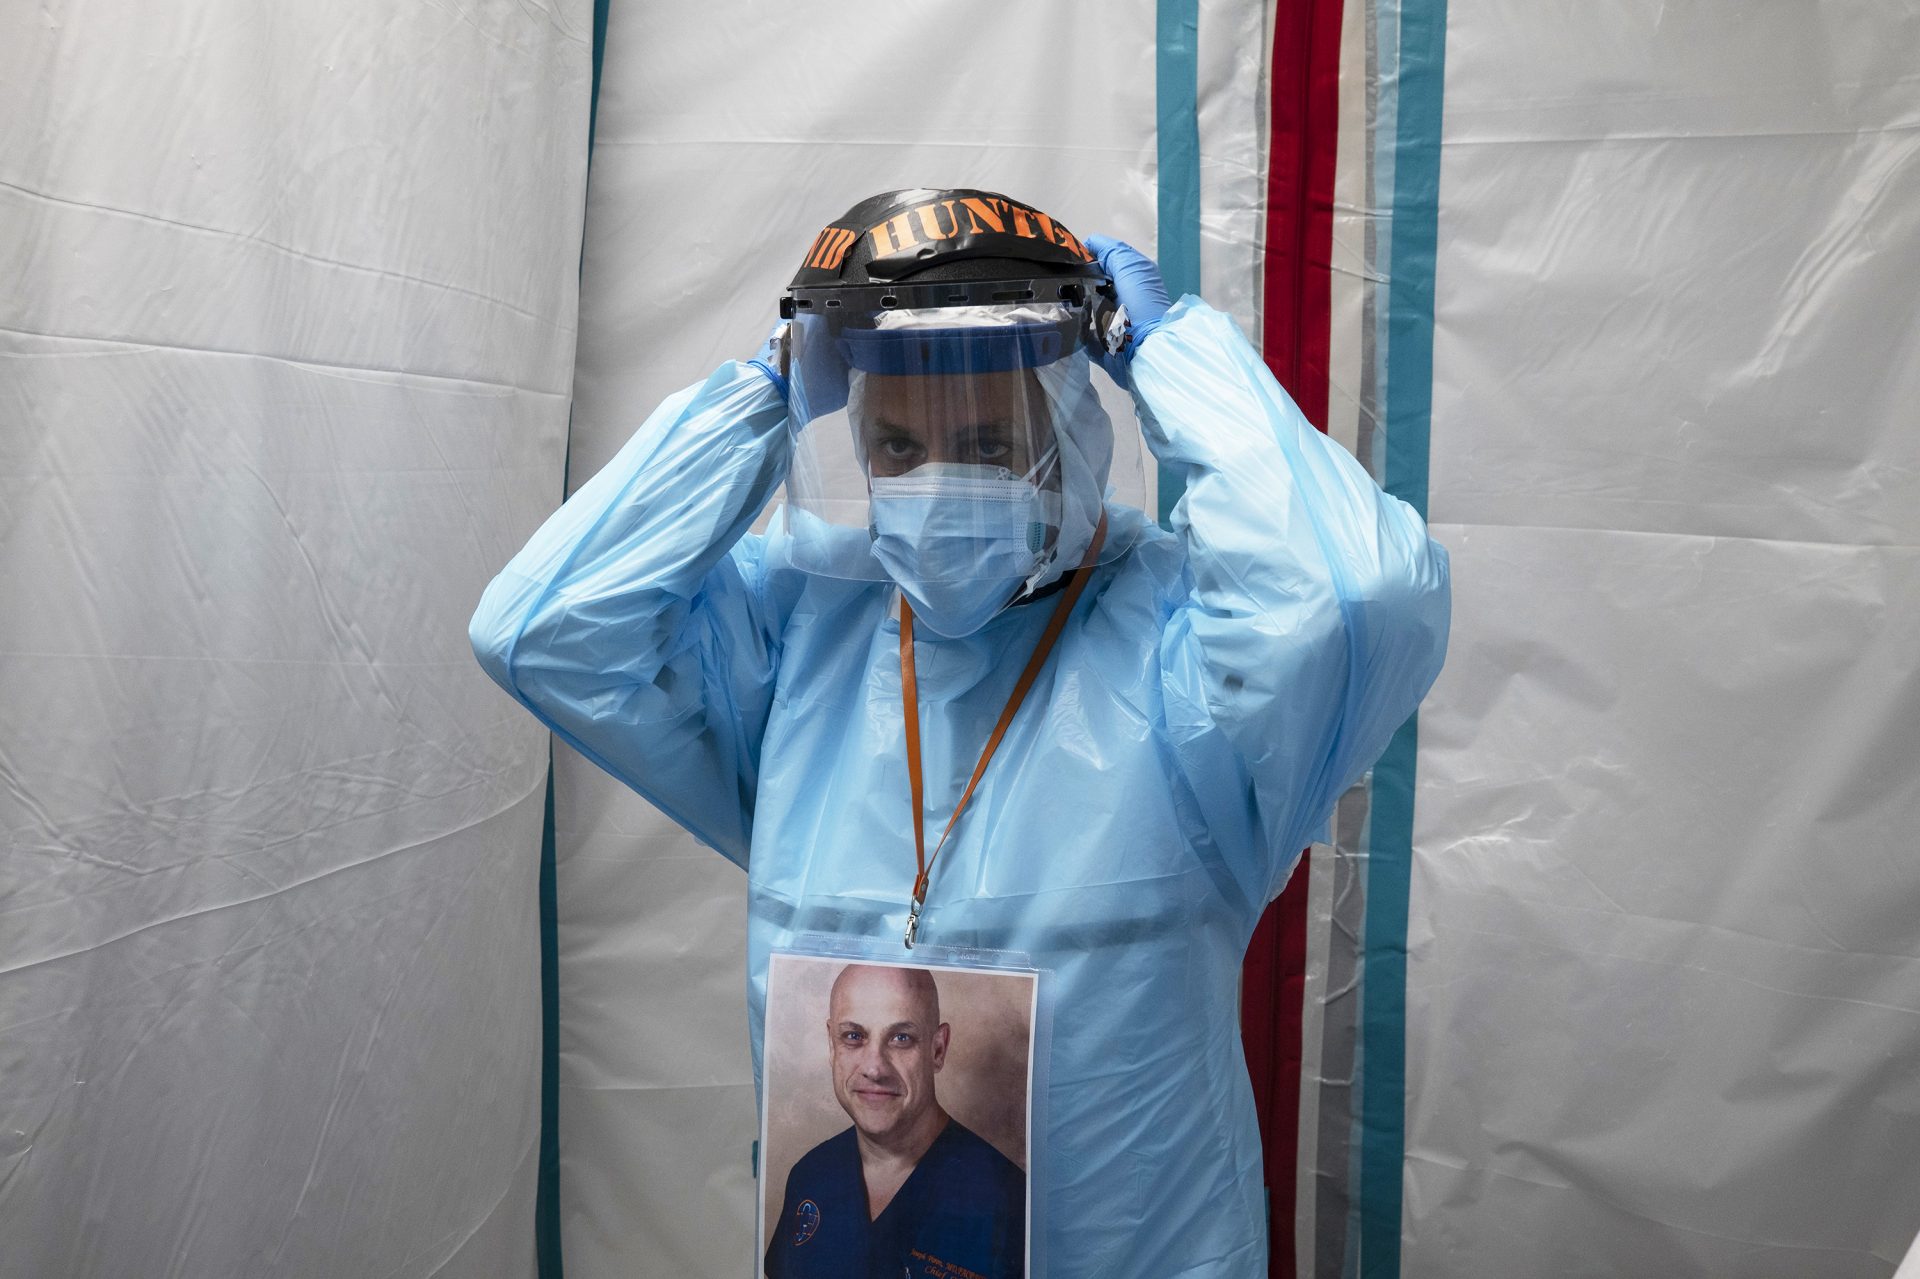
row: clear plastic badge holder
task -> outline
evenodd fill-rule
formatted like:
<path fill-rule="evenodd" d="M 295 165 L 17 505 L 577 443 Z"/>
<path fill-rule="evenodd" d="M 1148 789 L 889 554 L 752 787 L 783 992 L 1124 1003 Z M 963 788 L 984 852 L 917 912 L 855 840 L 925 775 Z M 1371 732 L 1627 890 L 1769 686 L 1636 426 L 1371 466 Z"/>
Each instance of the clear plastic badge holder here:
<path fill-rule="evenodd" d="M 1051 972 L 1036 968 L 1027 953 L 919 943 L 909 952 L 896 940 L 804 933 L 770 954 L 759 1095 L 761 1103 L 756 1190 L 756 1275 L 767 1260 L 776 1230 L 798 1240 L 794 1252 L 820 1237 L 824 1208 L 800 1194 L 797 1214 L 786 1210 L 789 1174 L 802 1158 L 859 1125 L 839 1095 L 829 1038 L 831 988 L 848 965 L 926 970 L 939 992 L 941 1022 L 951 1027 L 944 1063 L 933 1079 L 934 1097 L 955 1122 L 989 1142 L 1025 1170 L 1025 1264 L 1019 1275 L 1046 1275 L 1044 1197 L 1033 1190 L 1048 1184 L 1046 1107 L 1053 1013 Z M 1024 1028 L 1021 1160 L 1009 1148 L 1007 1092 L 1013 1073 L 1007 1060 L 1016 1025 Z M 944 1273 L 940 1258 L 926 1258 L 928 1275 Z M 1024 1017 L 1012 1016 L 1023 1003 Z"/>

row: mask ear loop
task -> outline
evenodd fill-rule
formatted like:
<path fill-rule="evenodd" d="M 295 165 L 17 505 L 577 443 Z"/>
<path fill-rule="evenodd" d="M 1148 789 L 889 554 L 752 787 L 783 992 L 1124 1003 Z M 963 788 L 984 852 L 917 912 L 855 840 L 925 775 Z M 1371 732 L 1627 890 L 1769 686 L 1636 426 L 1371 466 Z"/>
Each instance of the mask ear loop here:
<path fill-rule="evenodd" d="M 1037 584 L 1051 572 L 1059 558 L 1059 543 L 1064 505 L 1060 451 L 1057 438 L 1042 459 L 1021 478 L 1041 495 L 1043 506 L 1049 517 L 1046 524 L 1048 530 L 1044 546 L 1036 548 L 1040 560 L 1022 584 L 1021 595 L 1034 591 Z M 1044 504 L 1049 493 L 1053 499 L 1050 509 Z"/>
<path fill-rule="evenodd" d="M 1034 548 L 1039 560 L 1021 586 L 1020 595 L 1027 595 L 1053 570 L 1059 558 L 1059 547 L 1064 507 L 1064 481 L 1060 437 L 1054 422 L 1053 405 L 1045 384 L 1037 369 L 1030 369 L 1025 384 L 1031 397 L 1030 419 L 1036 418 L 1045 425 L 1050 442 L 1039 458 L 1021 478 L 1041 495 L 1047 531 L 1040 546 Z M 1049 493 L 1052 497 L 1051 505 L 1045 505 Z"/>
<path fill-rule="evenodd" d="M 1049 480 L 1058 483 L 1060 455 L 1057 440 L 1025 473 L 1017 477 L 1043 491 Z"/>

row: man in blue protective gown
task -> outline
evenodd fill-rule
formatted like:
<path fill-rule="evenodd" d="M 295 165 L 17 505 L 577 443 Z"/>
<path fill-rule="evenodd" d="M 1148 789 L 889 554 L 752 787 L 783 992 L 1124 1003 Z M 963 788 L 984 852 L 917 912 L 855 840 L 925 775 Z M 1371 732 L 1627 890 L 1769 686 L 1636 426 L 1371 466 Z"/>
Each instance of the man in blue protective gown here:
<path fill-rule="evenodd" d="M 935 1077 L 945 1063 L 951 1031 L 941 1020 L 934 979 L 926 970 L 851 964 L 835 979 L 827 1022 L 835 1095 L 854 1126 L 819 1144 L 798 1160 L 788 1176 L 780 1216 L 768 1224 L 767 1279 L 896 1279 L 903 1274 L 1018 1279 L 1024 1275 L 1026 1177 L 1010 1159 L 948 1115 L 935 1096 Z"/>
<path fill-rule="evenodd" d="M 1122 242 L 1078 239 L 1047 214 L 991 192 L 913 189 L 867 199 L 816 236 L 781 306 L 787 322 L 758 359 L 729 363 L 659 406 L 612 462 L 568 500 L 491 584 L 471 625 L 475 650 L 489 674 L 560 736 L 748 872 L 749 1007 L 758 1068 L 770 953 L 824 933 L 906 961 L 910 928 L 919 942 L 1018 954 L 1043 973 L 1053 1020 L 1037 1070 L 1045 1117 L 1033 1137 L 1032 1266 L 1052 1279 L 1249 1279 L 1266 1273 L 1266 1215 L 1256 1117 L 1237 1030 L 1239 972 L 1250 933 L 1343 791 L 1369 767 L 1439 672 L 1450 614 L 1446 557 L 1415 514 L 1305 420 L 1230 319 L 1192 296 L 1172 303 L 1152 262 Z M 1184 490 L 1167 529 L 1106 497 L 1115 431 L 1093 388 L 1097 368 L 1129 391 L 1148 448 Z M 749 527 L 783 490 L 784 500 L 764 535 Z"/>

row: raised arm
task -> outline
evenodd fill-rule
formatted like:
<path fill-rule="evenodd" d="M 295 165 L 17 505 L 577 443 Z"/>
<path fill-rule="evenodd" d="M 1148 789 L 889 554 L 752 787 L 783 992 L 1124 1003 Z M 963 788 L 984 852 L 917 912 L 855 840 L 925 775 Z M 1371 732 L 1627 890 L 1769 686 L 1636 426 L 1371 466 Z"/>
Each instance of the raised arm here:
<path fill-rule="evenodd" d="M 1450 609 L 1447 557 L 1413 509 L 1382 492 L 1353 457 L 1309 424 L 1228 317 L 1189 297 L 1149 324 L 1128 368 L 1150 449 L 1186 486 L 1171 521 L 1187 548 L 1191 591 L 1175 608 L 1162 643 L 1163 682 L 1175 752 L 1221 850 L 1248 894 L 1263 902 L 1279 891 L 1305 843 L 1324 822 L 1341 793 L 1374 762 L 1437 676 L 1444 656 Z"/>
<path fill-rule="evenodd" d="M 490 676 L 577 750 L 645 796 L 700 839 L 742 866 L 746 863 L 759 758 L 777 658 L 776 624 L 762 590 L 757 540 L 742 536 L 785 477 L 789 446 L 783 390 L 759 363 L 727 363 L 703 383 L 678 393 L 657 409 L 611 462 L 556 511 L 488 587 L 470 626 L 473 650 Z"/>

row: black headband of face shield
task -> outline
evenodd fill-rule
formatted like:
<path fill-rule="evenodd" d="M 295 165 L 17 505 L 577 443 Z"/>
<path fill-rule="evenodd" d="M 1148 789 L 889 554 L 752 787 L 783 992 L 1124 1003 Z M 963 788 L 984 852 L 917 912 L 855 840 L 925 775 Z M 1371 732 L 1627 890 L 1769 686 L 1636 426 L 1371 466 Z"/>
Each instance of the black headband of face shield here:
<path fill-rule="evenodd" d="M 873 328 L 873 315 L 888 310 L 934 310 L 955 307 L 1062 304 L 1076 309 L 1083 317 L 1078 339 L 1092 351 L 1114 353 L 1125 344 L 1125 317 L 1116 304 L 1112 282 L 1105 277 L 1041 278 L 792 289 L 780 299 L 780 316 L 789 322 L 802 314 L 826 318 L 830 332 L 842 327 Z M 787 375 L 787 341 L 781 340 L 782 375 Z"/>

